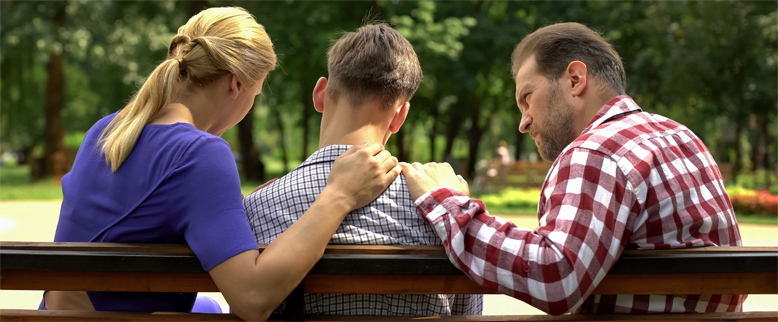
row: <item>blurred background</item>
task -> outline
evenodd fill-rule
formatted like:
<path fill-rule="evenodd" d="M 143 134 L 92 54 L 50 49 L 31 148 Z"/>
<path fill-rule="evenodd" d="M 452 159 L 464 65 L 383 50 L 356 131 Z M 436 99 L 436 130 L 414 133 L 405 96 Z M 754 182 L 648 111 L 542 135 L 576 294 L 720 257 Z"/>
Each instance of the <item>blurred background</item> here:
<path fill-rule="evenodd" d="M 524 226 L 535 227 L 539 188 L 551 163 L 539 159 L 534 141 L 517 131 L 520 116 L 514 97 L 516 88 L 509 71 L 510 53 L 526 34 L 554 22 L 573 21 L 583 23 L 601 32 L 622 56 L 627 75 L 627 93 L 646 111 L 667 116 L 690 127 L 705 142 L 721 169 L 741 227 L 744 243 L 750 246 L 778 246 L 778 139 L 778 3 L 774 1 L 464 1 L 442 2 L 420 1 L 198 1 L 1 1 L 0 8 L 0 240 L 52 241 L 62 196 L 59 180 L 70 168 L 86 132 L 95 121 L 123 107 L 158 62 L 164 60 L 170 39 L 189 17 L 210 6 L 241 6 L 248 10 L 265 26 L 274 43 L 279 65 L 267 78 L 263 92 L 246 118 L 222 137 L 231 144 L 246 193 L 266 180 L 284 175 L 317 149 L 320 117 L 312 106 L 311 93 L 318 77 L 326 75 L 326 49 L 342 32 L 357 29 L 368 15 L 390 23 L 413 43 L 424 72 L 424 81 L 412 101 L 410 113 L 402 130 L 390 139 L 387 148 L 402 161 L 446 161 L 470 181 L 475 194 L 486 202 L 490 210 Z M 1 291 L 2 307 L 36 306 L 41 294 Z M 494 296 L 487 300 L 485 313 L 515 314 L 516 302 Z M 746 310 L 772 309 L 777 297 L 749 296 Z"/>
<path fill-rule="evenodd" d="M 508 68 L 513 47 L 530 31 L 555 22 L 576 20 L 602 32 L 622 56 L 628 77 L 627 92 L 647 111 L 664 115 L 688 126 L 701 137 L 711 151 L 729 185 L 744 189 L 745 195 L 778 194 L 776 181 L 778 64 L 778 5 L 771 1 L 598 1 L 556 2 L 458 1 L 452 2 L 346 1 L 92 1 L 1 1 L 0 65 L 2 72 L 2 96 L 0 114 L 0 151 L 4 171 L 0 201 L 22 198 L 33 191 L 15 189 L 37 184 L 39 193 L 57 197 L 57 179 L 69 170 L 86 130 L 100 118 L 122 108 L 157 63 L 164 59 L 171 35 L 191 16 L 209 6 L 242 6 L 250 11 L 272 36 L 279 59 L 278 69 L 270 73 L 262 95 L 244 121 L 222 136 L 231 144 L 246 186 L 288 173 L 317 148 L 320 116 L 312 107 L 311 93 L 318 77 L 326 75 L 326 50 L 339 33 L 356 29 L 368 15 L 388 21 L 414 44 L 426 77 L 412 102 L 411 112 L 402 130 L 389 141 L 388 149 L 403 161 L 447 161 L 468 178 L 488 193 L 493 186 L 532 186 L 541 181 L 548 164 L 539 160 L 533 140 L 517 131 L 520 117 L 515 101 L 515 86 Z M 758 207 L 749 213 L 776 212 L 778 208 Z"/>

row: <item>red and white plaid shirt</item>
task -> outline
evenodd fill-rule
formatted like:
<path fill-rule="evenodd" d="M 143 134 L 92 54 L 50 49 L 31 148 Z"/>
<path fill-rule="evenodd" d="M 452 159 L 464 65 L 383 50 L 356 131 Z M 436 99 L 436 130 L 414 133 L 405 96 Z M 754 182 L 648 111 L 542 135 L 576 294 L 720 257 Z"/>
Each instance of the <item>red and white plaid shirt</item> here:
<path fill-rule="evenodd" d="M 725 191 L 719 169 L 703 142 L 686 127 L 665 117 L 643 112 L 630 97 L 623 95 L 614 98 L 601 108 L 581 136 L 565 148 L 550 169 L 542 190 L 538 207 L 539 227 L 533 230 L 517 227 L 512 223 L 489 215 L 482 201 L 471 199 L 453 188 L 437 188 L 416 200 L 416 205 L 441 238 L 450 260 L 479 284 L 516 298 L 553 315 L 569 312 L 585 313 L 717 312 L 740 311 L 745 295 L 590 295 L 625 249 L 653 249 L 707 246 L 741 246 L 741 238 L 730 201 Z"/>

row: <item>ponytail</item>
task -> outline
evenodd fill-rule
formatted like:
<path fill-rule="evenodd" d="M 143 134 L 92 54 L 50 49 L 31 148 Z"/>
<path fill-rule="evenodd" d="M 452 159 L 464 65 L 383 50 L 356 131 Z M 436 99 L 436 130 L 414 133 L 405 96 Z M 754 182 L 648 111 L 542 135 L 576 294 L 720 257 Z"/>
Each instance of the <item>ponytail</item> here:
<path fill-rule="evenodd" d="M 156 116 L 169 104 L 174 102 L 181 91 L 185 90 L 184 81 L 190 85 L 189 90 L 198 90 L 227 75 L 234 75 L 248 86 L 252 86 L 267 75 L 275 66 L 276 58 L 271 41 L 263 26 L 257 23 L 254 17 L 244 9 L 232 7 L 206 9 L 191 18 L 172 39 L 168 49 L 167 59 L 157 66 L 143 85 L 121 112 L 111 121 L 101 134 L 98 144 L 113 172 L 116 172 L 131 153 L 145 125 Z"/>
<path fill-rule="evenodd" d="M 131 153 L 145 125 L 152 119 L 167 105 L 173 101 L 173 95 L 177 86 L 181 81 L 181 70 L 179 66 L 183 64 L 180 59 L 168 59 L 155 68 L 147 80 L 126 106 L 109 124 L 103 131 L 98 143 L 105 156 L 106 162 L 115 173 Z"/>

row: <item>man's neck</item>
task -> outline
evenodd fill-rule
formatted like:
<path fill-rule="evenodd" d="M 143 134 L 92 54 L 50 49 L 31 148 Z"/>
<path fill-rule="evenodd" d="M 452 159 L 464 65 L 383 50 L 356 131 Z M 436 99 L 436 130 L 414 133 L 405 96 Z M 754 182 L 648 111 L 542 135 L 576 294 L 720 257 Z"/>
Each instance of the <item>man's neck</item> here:
<path fill-rule="evenodd" d="M 575 125 L 575 129 L 579 135 L 582 134 L 583 130 L 590 124 L 596 115 L 599 110 L 607 103 L 619 94 L 611 93 L 610 92 L 601 95 L 597 95 L 591 98 L 583 110 L 582 116 L 578 117 Z"/>
<path fill-rule="evenodd" d="M 329 102 L 323 113 L 320 134 L 319 149 L 331 145 L 355 145 L 367 142 L 368 144 L 377 143 L 385 144 L 387 137 L 387 131 L 391 118 L 384 115 L 387 111 L 385 111 L 379 106 L 370 103 L 355 107 L 350 105 L 345 102 L 333 103 Z"/>

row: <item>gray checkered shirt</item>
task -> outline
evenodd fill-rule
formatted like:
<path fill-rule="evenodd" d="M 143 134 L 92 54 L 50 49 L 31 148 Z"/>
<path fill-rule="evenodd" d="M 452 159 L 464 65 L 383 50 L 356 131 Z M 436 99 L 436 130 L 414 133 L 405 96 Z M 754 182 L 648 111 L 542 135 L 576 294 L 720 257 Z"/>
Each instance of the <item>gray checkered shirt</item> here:
<path fill-rule="evenodd" d="M 244 207 L 258 243 L 268 244 L 293 224 L 312 204 L 324 188 L 335 159 L 351 147 L 346 145 L 333 145 L 318 150 L 298 167 L 282 178 L 244 199 Z M 410 196 L 404 176 L 401 175 L 375 200 L 365 207 L 356 210 L 347 215 L 331 240 L 330 244 L 390 245 L 441 245 L 440 240 L 418 212 Z M 305 314 L 414 316 L 437 315 L 482 315 L 482 295 L 385 295 L 363 294 L 305 294 Z"/>

